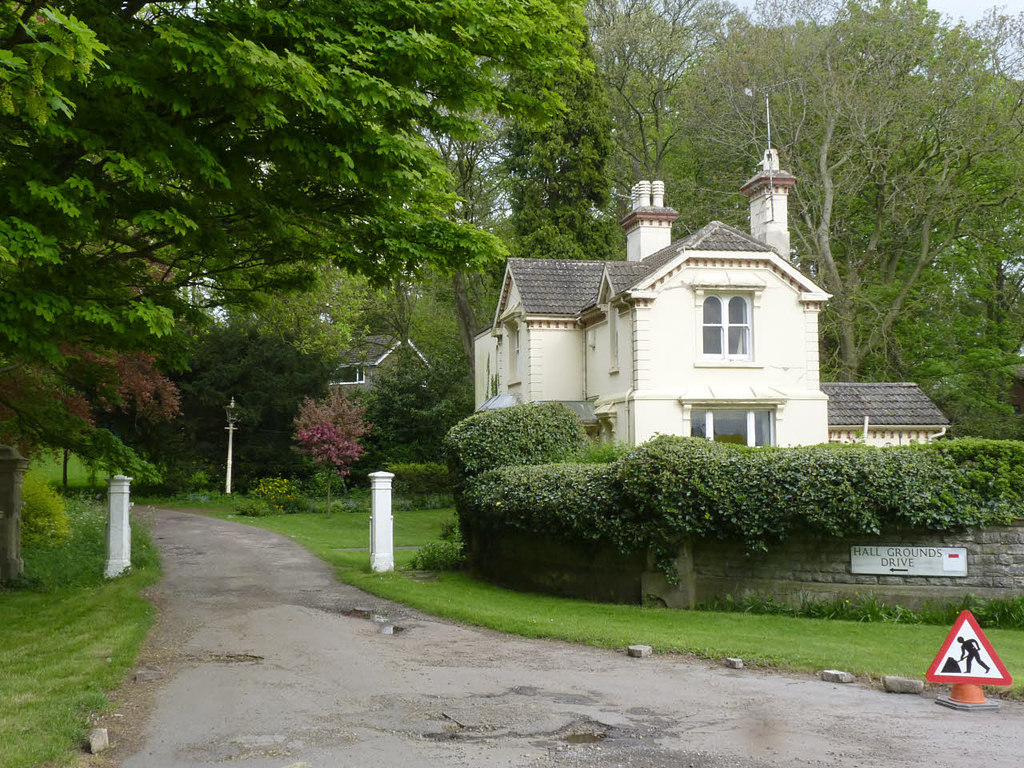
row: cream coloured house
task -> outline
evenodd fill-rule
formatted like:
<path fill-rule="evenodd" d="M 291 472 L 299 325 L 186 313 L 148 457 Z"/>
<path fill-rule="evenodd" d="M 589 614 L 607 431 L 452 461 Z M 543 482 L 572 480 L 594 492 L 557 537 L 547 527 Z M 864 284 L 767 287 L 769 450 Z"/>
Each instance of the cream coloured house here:
<path fill-rule="evenodd" d="M 475 338 L 477 408 L 500 407 L 518 402 L 561 401 L 577 410 L 591 430 L 605 439 L 637 444 L 659 433 L 688 435 L 751 445 L 802 445 L 843 439 L 858 429 L 830 430 L 829 398 L 819 381 L 818 314 L 830 296 L 790 263 L 786 197 L 796 178 L 779 168 L 777 153 L 768 150 L 757 174 L 741 188 L 750 201 L 751 235 L 717 221 L 687 237 L 671 243 L 671 227 L 677 212 L 665 206 L 662 182 L 640 182 L 633 190 L 633 210 L 621 221 L 627 236 L 627 261 L 610 262 L 532 259 L 509 259 L 492 327 Z M 948 422 L 914 385 L 898 385 L 906 398 L 917 394 L 933 411 L 924 425 L 915 414 L 905 440 L 931 438 Z M 852 398 L 860 385 L 848 385 L 837 397 Z"/>

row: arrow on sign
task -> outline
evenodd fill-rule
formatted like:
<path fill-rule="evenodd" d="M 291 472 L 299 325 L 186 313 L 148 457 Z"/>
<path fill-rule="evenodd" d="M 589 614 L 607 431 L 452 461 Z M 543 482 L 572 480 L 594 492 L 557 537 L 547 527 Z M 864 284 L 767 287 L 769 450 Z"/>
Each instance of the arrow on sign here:
<path fill-rule="evenodd" d="M 937 655 L 925 675 L 927 681 L 936 683 L 977 684 L 1004 686 L 1012 685 L 1012 678 L 981 629 L 971 611 L 961 612 Z"/>

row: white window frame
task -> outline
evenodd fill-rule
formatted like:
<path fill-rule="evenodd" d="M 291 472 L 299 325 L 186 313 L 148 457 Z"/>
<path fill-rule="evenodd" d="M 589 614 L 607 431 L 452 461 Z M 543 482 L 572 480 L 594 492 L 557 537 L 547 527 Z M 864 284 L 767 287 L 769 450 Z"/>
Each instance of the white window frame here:
<path fill-rule="evenodd" d="M 520 377 L 521 363 L 521 330 L 518 324 L 509 328 L 509 377 L 510 381 L 518 381 Z"/>
<path fill-rule="evenodd" d="M 776 413 L 774 409 L 768 408 L 751 408 L 747 409 L 741 408 L 715 407 L 700 408 L 696 407 L 691 410 L 691 436 L 699 436 L 694 434 L 692 419 L 696 413 L 703 413 L 705 421 L 705 438 L 714 441 L 714 414 L 724 412 L 744 412 L 746 416 L 746 427 L 747 447 L 759 447 L 756 443 L 756 413 L 768 413 L 769 419 L 769 442 L 760 447 L 774 446 L 776 442 Z"/>
<path fill-rule="evenodd" d="M 608 309 L 609 341 L 609 371 L 613 373 L 619 371 L 619 339 L 618 312 L 615 307 L 610 305 Z"/>
<path fill-rule="evenodd" d="M 361 365 L 352 365 L 342 366 L 342 372 L 349 370 L 355 370 L 355 377 L 351 379 L 341 379 L 335 383 L 341 385 L 353 385 L 365 383 L 365 366 Z"/>
<path fill-rule="evenodd" d="M 699 304 L 699 345 L 702 360 L 742 361 L 753 361 L 753 332 L 752 325 L 753 303 L 750 295 L 742 293 L 716 293 L 705 293 Z M 705 347 L 705 333 L 708 328 L 718 328 L 721 345 L 721 353 L 708 353 Z M 741 354 L 733 354 L 729 352 L 730 329 L 742 329 L 746 351 Z M 744 302 L 746 322 L 735 324 L 730 322 L 729 305 L 734 298 Z M 705 308 L 709 299 L 716 299 L 719 303 L 721 311 L 721 321 L 717 323 L 705 323 Z"/>

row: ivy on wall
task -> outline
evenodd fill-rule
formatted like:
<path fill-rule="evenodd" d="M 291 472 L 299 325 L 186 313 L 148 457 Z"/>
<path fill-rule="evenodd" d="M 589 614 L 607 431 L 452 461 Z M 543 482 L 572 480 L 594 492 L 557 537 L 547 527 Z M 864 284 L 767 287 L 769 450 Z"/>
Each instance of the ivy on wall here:
<path fill-rule="evenodd" d="M 659 436 L 608 464 L 569 463 L 580 453 L 582 426 L 574 413 L 554 403 L 518 407 L 472 417 L 452 430 L 448 439 L 449 462 L 461 480 L 457 504 L 464 533 L 469 537 L 505 527 L 578 541 L 608 541 L 625 553 L 649 548 L 667 572 L 683 537 L 713 537 L 743 542 L 750 553 L 765 551 L 797 532 L 832 537 L 875 534 L 892 529 L 956 530 L 1005 523 L 1024 514 L 1024 443 L 970 439 L 894 448 L 841 445 L 823 445 L 789 448 L 749 448 L 674 436 Z"/>

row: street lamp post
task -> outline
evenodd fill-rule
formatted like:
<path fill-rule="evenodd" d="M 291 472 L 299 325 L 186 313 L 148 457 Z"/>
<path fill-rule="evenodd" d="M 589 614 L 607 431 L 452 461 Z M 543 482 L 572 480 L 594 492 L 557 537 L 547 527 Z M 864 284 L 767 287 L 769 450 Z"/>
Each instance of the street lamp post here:
<path fill-rule="evenodd" d="M 234 398 L 232 397 L 229 405 L 225 407 L 227 419 L 228 443 L 226 479 L 226 494 L 231 495 L 232 477 L 233 437 L 233 432 L 237 429 L 235 425 L 237 421 L 236 408 Z"/>

